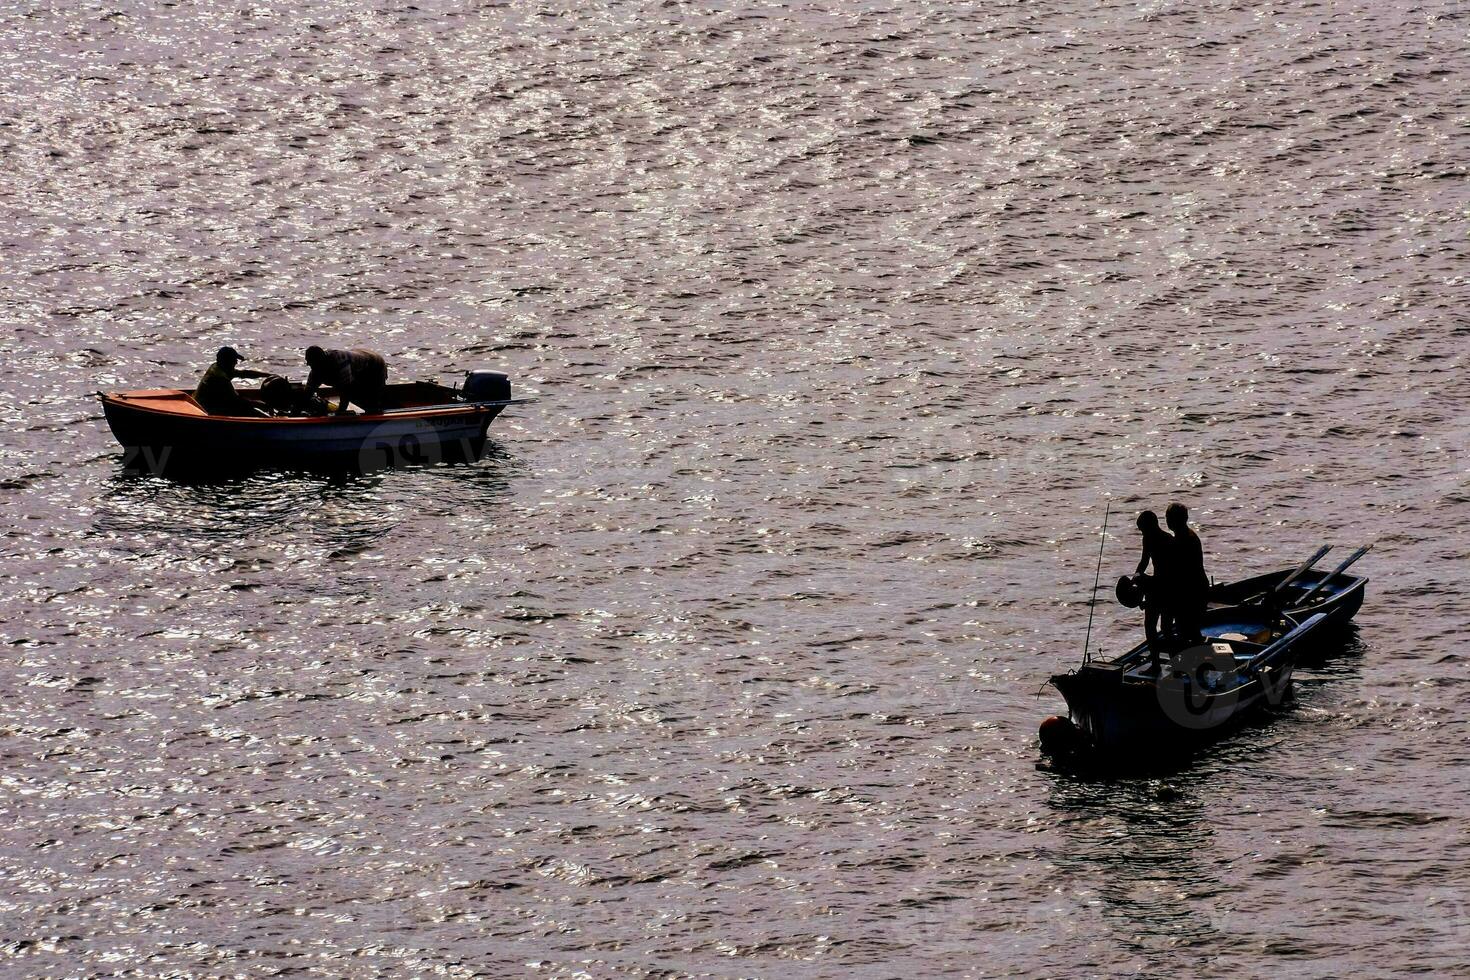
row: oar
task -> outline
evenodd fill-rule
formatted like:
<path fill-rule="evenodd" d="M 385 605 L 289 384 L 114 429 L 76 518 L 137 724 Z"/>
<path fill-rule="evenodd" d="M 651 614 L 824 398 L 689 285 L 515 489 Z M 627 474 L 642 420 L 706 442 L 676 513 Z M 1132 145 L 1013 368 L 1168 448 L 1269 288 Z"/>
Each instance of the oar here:
<path fill-rule="evenodd" d="M 1252 597 L 1245 602 L 1257 601 L 1263 603 L 1274 597 L 1324 557 L 1331 549 L 1332 545 L 1324 545 L 1273 588 L 1257 596 Z"/>
<path fill-rule="evenodd" d="M 1373 543 L 1357 549 L 1335 569 L 1325 577 L 1304 596 L 1296 602 L 1296 608 L 1307 606 L 1333 579 L 1340 575 L 1372 549 Z"/>

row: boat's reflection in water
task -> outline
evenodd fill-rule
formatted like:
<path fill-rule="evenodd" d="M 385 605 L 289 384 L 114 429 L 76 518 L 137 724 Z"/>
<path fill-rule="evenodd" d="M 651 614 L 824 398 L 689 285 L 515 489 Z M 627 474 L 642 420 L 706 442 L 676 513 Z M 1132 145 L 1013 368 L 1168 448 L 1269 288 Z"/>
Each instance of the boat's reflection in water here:
<path fill-rule="evenodd" d="M 1297 662 L 1293 685 L 1294 689 L 1302 687 L 1304 681 L 1308 683 L 1321 679 L 1361 678 L 1363 659 L 1367 649 L 1356 623 L 1350 623 L 1325 638 L 1323 642 L 1304 648 Z"/>
<path fill-rule="evenodd" d="M 119 455 L 119 468 L 103 488 L 93 522 L 93 533 L 111 537 L 172 535 L 189 551 L 218 542 L 236 552 L 240 544 L 262 536 L 290 536 L 312 545 L 311 550 L 333 558 L 369 550 L 407 520 L 428 520 L 490 509 L 511 495 L 511 482 L 521 467 L 518 461 L 492 440 L 471 458 L 434 460 L 426 465 L 396 459 L 385 465 L 364 465 L 358 460 L 324 460 L 316 466 L 284 468 L 213 465 L 209 467 L 140 467 Z"/>

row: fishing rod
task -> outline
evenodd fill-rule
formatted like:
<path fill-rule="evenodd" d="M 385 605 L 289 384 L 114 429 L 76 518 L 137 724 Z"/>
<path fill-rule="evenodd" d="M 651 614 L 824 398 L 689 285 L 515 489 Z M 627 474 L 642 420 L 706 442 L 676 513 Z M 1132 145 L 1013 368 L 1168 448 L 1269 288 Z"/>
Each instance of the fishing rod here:
<path fill-rule="evenodd" d="M 1090 636 L 1095 608 L 1096 595 L 1100 580 L 1100 573 L 1106 537 L 1111 501 L 1108 499 L 1101 534 L 1095 578 L 1089 605 L 1089 616 L 1087 630 L 1084 645 L 1084 652 L 1083 663 L 1086 664 L 1090 662 L 1089 650 L 1090 646 Z"/>

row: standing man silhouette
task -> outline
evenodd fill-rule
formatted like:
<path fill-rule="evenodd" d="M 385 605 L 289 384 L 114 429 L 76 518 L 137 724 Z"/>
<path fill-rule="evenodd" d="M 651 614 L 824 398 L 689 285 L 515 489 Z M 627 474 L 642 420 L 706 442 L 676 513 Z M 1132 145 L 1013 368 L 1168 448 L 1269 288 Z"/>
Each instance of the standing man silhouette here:
<path fill-rule="evenodd" d="M 1180 633 L 1191 643 L 1200 640 L 1200 629 L 1207 606 L 1210 583 L 1204 565 L 1202 542 L 1196 532 L 1189 527 L 1187 507 L 1176 502 L 1170 504 L 1166 511 L 1165 520 L 1173 535 L 1177 563 L 1176 567 L 1175 616 Z"/>
<path fill-rule="evenodd" d="M 1142 536 L 1142 553 L 1135 574 L 1135 580 L 1142 585 L 1145 614 L 1145 632 L 1152 661 L 1157 665 L 1160 660 L 1160 639 L 1173 630 L 1175 615 L 1175 584 L 1177 576 L 1176 540 L 1161 528 L 1156 514 L 1148 509 L 1139 514 L 1136 525 Z M 1151 577 L 1144 574 L 1151 563 L 1153 571 Z"/>

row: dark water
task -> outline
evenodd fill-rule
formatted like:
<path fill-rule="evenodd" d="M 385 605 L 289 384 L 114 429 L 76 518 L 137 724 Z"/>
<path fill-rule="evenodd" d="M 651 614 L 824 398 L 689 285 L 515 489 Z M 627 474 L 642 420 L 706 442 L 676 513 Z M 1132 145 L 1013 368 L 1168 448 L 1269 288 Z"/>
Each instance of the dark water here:
<path fill-rule="evenodd" d="M 1470 846 L 1465 827 L 1470 437 L 1466 14 L 1459 4 L 524 5 L 420 4 L 12 4 L 0 9 L 0 507 L 0 641 L 0 972 L 11 976 L 431 975 L 846 977 L 1022 975 L 1377 976 L 1470 971 Z M 1321 542 L 1377 542 L 1359 634 L 1301 675 L 1293 708 L 1170 775 L 1098 783 L 1037 771 L 1036 722 L 1061 706 L 1043 680 L 1077 660 L 1104 502 L 1124 513 L 1179 498 L 1193 506 L 1217 578 L 1293 563 Z M 125 474 L 91 391 L 188 384 L 222 342 L 283 370 L 313 341 L 382 349 L 399 377 L 445 377 L 471 366 L 505 369 L 542 399 L 499 419 L 484 463 L 341 479 L 281 473 L 204 483 Z M 1102 605 L 1095 640 L 1116 651 L 1138 628 L 1121 608 Z M 1122 531 L 1108 543 L 1105 576 L 1128 570 L 1134 541 Z"/>

